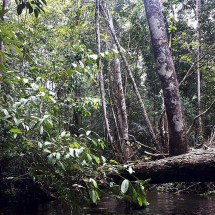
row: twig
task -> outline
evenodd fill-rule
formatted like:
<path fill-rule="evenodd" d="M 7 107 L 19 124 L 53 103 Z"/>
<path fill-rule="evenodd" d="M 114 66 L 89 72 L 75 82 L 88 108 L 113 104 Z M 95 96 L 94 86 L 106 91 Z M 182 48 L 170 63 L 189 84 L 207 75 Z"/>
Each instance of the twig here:
<path fill-rule="evenodd" d="M 187 136 L 191 131 L 191 130 L 193 127 L 197 119 L 203 115 L 209 112 L 209 111 L 215 103 L 215 99 L 208 108 L 207 110 L 206 108 L 206 110 L 195 117 L 192 124 L 189 128 L 187 132 Z"/>
<path fill-rule="evenodd" d="M 154 152 L 160 152 L 155 149 L 140 142 L 136 140 L 136 138 L 132 135 L 129 134 L 130 137 L 132 138 L 133 142 L 138 144 L 148 149 L 153 151 Z"/>
<path fill-rule="evenodd" d="M 185 188 L 181 190 L 176 191 L 175 193 L 179 194 L 180 193 L 191 188 L 192 187 L 197 185 L 201 183 L 202 182 L 197 182 L 199 183 L 192 184 L 192 185 Z"/>
<path fill-rule="evenodd" d="M 155 158 L 153 160 L 165 158 L 169 156 L 169 154 L 155 154 L 145 151 L 144 153 L 147 155 L 153 157 L 151 158 Z"/>
<path fill-rule="evenodd" d="M 206 55 L 203 56 L 198 60 L 193 63 L 185 75 L 182 80 L 179 84 L 179 88 L 185 80 L 191 75 L 195 72 L 194 71 L 191 73 L 190 73 L 197 63 L 201 61 L 205 56 Z"/>
<path fill-rule="evenodd" d="M 197 68 L 192 71 L 192 70 L 196 64 L 202 60 L 205 56 L 205 55 L 201 57 L 198 61 L 194 62 L 194 64 L 192 64 L 192 65 L 187 72 L 182 80 L 179 84 L 179 88 L 183 83 L 183 82 L 195 72 L 198 71 L 196 70 L 202 68 L 205 64 L 211 60 L 215 59 L 214 58 L 214 56 L 211 57 L 205 61 Z"/>

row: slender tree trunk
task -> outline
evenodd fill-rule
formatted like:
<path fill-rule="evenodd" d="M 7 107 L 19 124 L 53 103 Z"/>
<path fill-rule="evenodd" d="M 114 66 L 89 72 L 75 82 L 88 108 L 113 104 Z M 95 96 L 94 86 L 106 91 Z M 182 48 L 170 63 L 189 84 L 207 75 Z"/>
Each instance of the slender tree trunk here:
<path fill-rule="evenodd" d="M 197 102 L 198 112 L 198 116 L 202 111 L 202 103 L 201 99 L 202 95 L 201 90 L 201 79 L 200 65 L 200 61 L 199 63 L 201 56 L 201 45 L 200 36 L 201 38 L 200 31 L 200 27 L 199 16 L 201 8 L 201 0 L 196 0 L 196 20 L 197 24 L 196 29 L 196 33 L 197 51 L 197 96 L 198 100 Z M 202 117 L 199 117 L 198 120 L 197 136 L 202 136 L 203 134 L 203 126 Z"/>
<path fill-rule="evenodd" d="M 169 152 L 171 156 L 182 154 L 187 152 L 187 139 L 185 130 L 184 117 L 181 104 L 178 83 L 177 79 L 174 65 L 171 53 L 168 45 L 168 41 L 163 15 L 161 11 L 160 0 L 142 0 L 145 6 L 146 14 L 149 26 L 154 54 L 157 66 L 158 66 L 158 73 L 161 83 L 164 97 L 164 101 L 167 115 L 169 130 Z"/>
<path fill-rule="evenodd" d="M 140 94 L 134 78 L 131 70 L 125 56 L 124 55 L 117 37 L 115 33 L 113 25 L 112 25 L 106 12 L 102 5 L 101 6 L 101 7 L 105 20 L 110 31 L 111 35 L 123 61 L 128 72 L 129 77 L 131 80 L 134 91 L 137 97 L 137 99 L 140 104 L 146 124 L 151 135 L 153 139 L 153 141 L 156 145 L 157 148 L 160 149 L 159 143 L 158 142 L 154 131 L 150 121 L 143 101 Z"/>
<path fill-rule="evenodd" d="M 79 113 L 76 107 L 74 108 L 73 117 L 73 134 L 80 135 L 80 131 L 79 131 L 81 127 L 82 123 L 82 118 L 80 112 Z M 80 86 L 76 86 L 76 87 L 74 91 L 75 98 L 75 102 L 79 102 L 81 98 L 81 88 Z"/>
<path fill-rule="evenodd" d="M 102 105 L 104 117 L 105 124 L 107 132 L 107 135 L 109 140 L 111 144 L 112 146 L 113 144 L 113 136 L 112 138 L 109 122 L 107 112 L 106 97 L 105 92 L 104 81 L 103 72 L 101 66 L 101 60 L 98 61 L 99 75 L 100 90 L 102 101 Z M 96 39 L 97 53 L 99 56 L 101 51 L 100 38 L 100 27 L 99 22 L 100 18 L 99 13 L 100 15 L 99 9 L 100 11 L 99 3 L 100 5 L 100 0 L 95 0 L 95 5 L 96 9 L 95 13 L 96 31 Z"/>
<path fill-rule="evenodd" d="M 166 112 L 165 110 L 164 99 L 162 95 L 162 109 L 163 109 L 162 113 L 160 117 L 159 124 L 160 136 L 162 148 L 162 150 L 164 153 L 168 153 L 169 149 L 169 139 L 168 132 L 169 134 L 168 127 L 168 122 Z"/>
<path fill-rule="evenodd" d="M 3 0 L 2 3 L 2 15 L 3 13 L 4 14 L 7 9 L 9 2 L 8 0 Z M 4 46 L 3 41 L 0 41 L 0 49 L 3 54 L 4 52 Z M 3 63 L 3 60 L 1 56 L 0 57 L 0 64 Z M 2 16 L 2 21 L 5 21 L 5 19 L 4 15 L 3 14 Z M 2 72 L 0 68 L 0 78 L 2 76 Z"/>
<path fill-rule="evenodd" d="M 110 64 L 111 71 L 112 77 L 113 94 L 115 98 L 115 106 L 117 114 L 116 116 L 117 118 L 117 123 L 119 128 L 120 140 L 121 147 L 124 162 L 130 160 L 134 157 L 134 153 L 129 143 L 128 138 L 129 140 L 128 133 L 128 123 L 126 105 L 125 98 L 122 81 L 121 69 L 120 64 L 120 60 L 115 56 L 113 61 Z M 117 48 L 113 39 L 111 39 L 111 49 L 117 49 Z M 113 28 L 113 24 L 112 19 L 108 13 L 108 19 L 110 20 L 110 24 Z M 111 35 L 111 31 L 107 33 Z"/>

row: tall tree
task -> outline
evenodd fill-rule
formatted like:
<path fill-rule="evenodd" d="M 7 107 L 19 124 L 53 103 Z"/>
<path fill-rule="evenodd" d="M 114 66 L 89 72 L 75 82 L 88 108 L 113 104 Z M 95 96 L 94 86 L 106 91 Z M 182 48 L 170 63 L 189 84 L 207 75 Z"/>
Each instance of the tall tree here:
<path fill-rule="evenodd" d="M 119 58 L 115 55 L 113 61 L 110 62 L 110 70 L 112 78 L 112 85 L 115 105 L 117 122 L 119 131 L 121 148 L 122 153 L 123 157 L 123 160 L 126 161 L 131 160 L 134 155 L 133 151 L 130 145 L 129 145 L 128 124 L 128 120 L 126 106 L 124 91 L 122 82 L 122 78 L 120 62 Z M 109 30 L 108 33 L 110 36 L 111 49 L 113 50 L 117 50 L 117 47 L 115 43 L 113 38 L 111 37 L 111 33 Z M 108 18 L 110 21 L 111 28 L 113 29 L 113 23 L 112 18 L 108 12 L 107 10 Z"/>
<path fill-rule="evenodd" d="M 115 33 L 113 24 L 112 23 L 109 18 L 102 5 L 101 6 L 101 7 L 103 14 L 111 35 L 112 39 L 115 44 L 115 45 L 119 52 L 123 62 L 124 63 L 133 87 L 134 92 L 136 95 L 137 99 L 139 103 L 147 126 L 153 140 L 153 141 L 158 149 L 160 149 L 160 148 L 156 135 L 154 131 L 146 110 L 145 105 L 142 98 L 140 94 L 132 72 L 130 68 L 127 60 L 123 52 L 118 39 Z"/>
<path fill-rule="evenodd" d="M 1 21 L 5 21 L 5 19 L 4 15 L 6 12 L 8 5 L 9 1 L 8 3 L 8 0 L 3 0 L 2 3 L 2 9 L 1 13 L 2 11 L 1 15 L 2 13 Z M 1 54 L 5 53 L 4 52 L 4 45 L 3 41 L 0 41 L 0 49 L 2 53 Z M 0 57 L 0 63 L 2 63 L 2 60 L 3 62 L 1 55 Z M 0 76 L 2 76 L 2 73 L 0 69 Z"/>
<path fill-rule="evenodd" d="M 196 50 L 197 54 L 197 98 L 198 116 L 202 111 L 202 105 L 201 96 L 202 98 L 201 91 L 201 78 L 200 65 L 200 61 L 199 63 L 201 56 L 201 42 L 200 25 L 199 19 L 201 7 L 201 0 L 196 0 L 196 33 L 197 51 Z M 201 115 L 198 119 L 198 123 L 197 134 L 198 136 L 202 136 L 203 134 L 203 125 L 202 118 Z"/>
<path fill-rule="evenodd" d="M 104 80 L 103 73 L 101 65 L 101 59 L 99 59 L 98 64 L 99 72 L 99 76 L 100 90 L 102 101 L 102 105 L 104 117 L 105 124 L 107 132 L 107 135 L 110 142 L 113 147 L 113 138 L 111 134 L 110 126 L 107 113 L 106 97 L 105 93 Z M 100 18 L 100 9 L 99 4 L 100 6 L 100 0 L 95 0 L 95 7 L 96 9 L 95 13 L 96 31 L 96 44 L 97 54 L 100 55 L 101 50 L 100 33 L 100 26 L 99 22 Z"/>
<path fill-rule="evenodd" d="M 170 49 L 168 45 L 168 41 L 166 29 L 163 15 L 161 9 L 160 0 L 143 0 L 150 31 L 153 50 L 155 58 L 156 63 L 158 68 L 158 74 L 160 79 L 164 97 L 164 101 L 167 115 L 169 130 L 169 154 L 173 156 L 176 155 L 182 154 L 187 152 L 187 139 L 185 129 L 184 117 L 181 103 L 180 98 L 178 83 L 177 79 L 174 65 Z"/>

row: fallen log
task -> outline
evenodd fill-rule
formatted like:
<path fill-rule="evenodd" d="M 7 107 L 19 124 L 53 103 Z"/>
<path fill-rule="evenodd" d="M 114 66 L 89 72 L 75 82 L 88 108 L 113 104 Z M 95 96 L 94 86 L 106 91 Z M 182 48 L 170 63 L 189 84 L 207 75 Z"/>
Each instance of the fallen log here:
<path fill-rule="evenodd" d="M 201 149 L 193 150 L 188 153 L 182 155 L 171 157 L 149 162 L 141 161 L 135 164 L 130 165 L 134 173 L 130 174 L 127 167 L 119 170 L 120 175 L 128 179 L 132 180 L 136 178 L 143 180 L 150 179 L 150 182 L 157 184 L 161 183 L 180 182 L 208 182 L 215 181 L 215 148 L 209 148 L 205 150 Z M 114 180 L 118 180 L 121 176 L 112 173 L 111 174 Z"/>

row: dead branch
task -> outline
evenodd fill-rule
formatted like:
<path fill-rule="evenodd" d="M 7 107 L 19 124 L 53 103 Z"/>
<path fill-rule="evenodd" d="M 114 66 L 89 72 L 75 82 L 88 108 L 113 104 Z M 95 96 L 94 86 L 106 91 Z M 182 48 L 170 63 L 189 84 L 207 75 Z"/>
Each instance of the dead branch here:
<path fill-rule="evenodd" d="M 215 103 L 215 99 L 208 108 L 209 109 L 207 109 L 203 112 L 198 115 L 194 118 L 193 122 L 189 128 L 187 132 L 187 136 L 191 131 L 191 130 L 195 124 L 197 119 L 203 115 L 207 113 L 208 113 Z"/>

